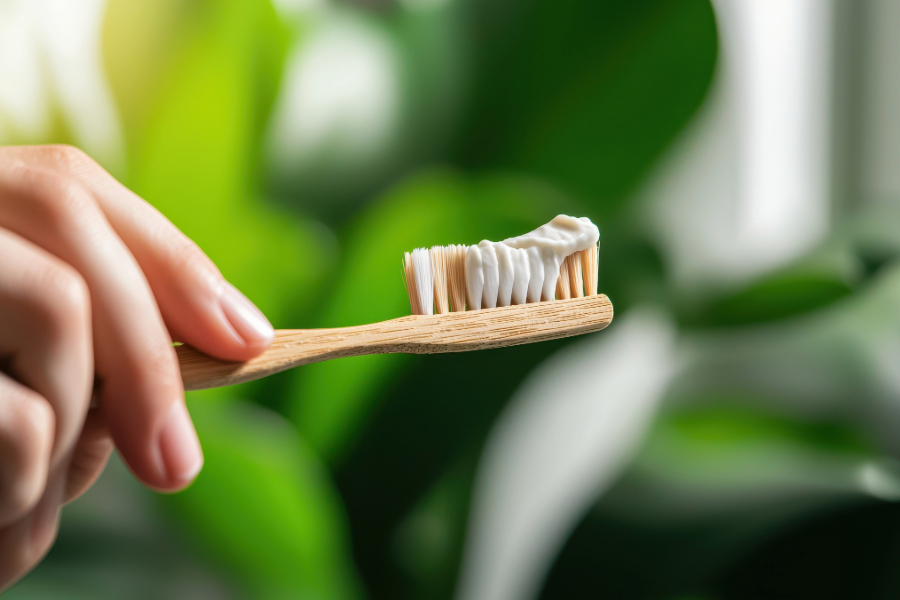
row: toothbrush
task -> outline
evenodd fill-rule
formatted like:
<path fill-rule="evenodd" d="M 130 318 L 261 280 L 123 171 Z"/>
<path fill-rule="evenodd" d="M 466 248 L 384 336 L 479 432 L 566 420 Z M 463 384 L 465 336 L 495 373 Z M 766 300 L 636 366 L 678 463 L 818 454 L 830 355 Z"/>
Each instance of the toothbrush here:
<path fill-rule="evenodd" d="M 342 328 L 298 330 L 278 330 L 270 348 L 261 355 L 245 363 L 230 363 L 211 358 L 185 345 L 176 348 L 186 391 L 231 385 L 257 379 L 298 366 L 337 358 L 370 354 L 401 353 L 426 354 L 490 349 L 555 339 L 603 330 L 613 319 L 613 306 L 604 294 L 585 297 L 471 311 L 429 315 L 411 315 L 378 323 Z"/>
<path fill-rule="evenodd" d="M 337 358 L 373 354 L 400 353 L 427 354 L 491 349 L 568 337 L 603 330 L 613 319 L 613 307 L 606 295 L 597 293 L 598 235 L 595 227 L 587 218 L 589 236 L 581 235 L 574 247 L 570 242 L 585 224 L 563 214 L 533 233 L 501 242 L 483 242 L 477 246 L 449 246 L 415 250 L 404 255 L 403 270 L 413 315 L 371 324 L 339 328 L 277 331 L 272 345 L 262 355 L 243 363 L 225 362 L 210 357 L 184 344 L 176 348 L 186 391 L 231 385 L 262 378 L 294 367 Z M 566 244 L 552 239 L 538 253 L 532 252 L 530 268 L 526 250 L 522 238 L 532 244 L 535 235 L 548 228 Z M 479 256 L 482 248 L 488 258 Z M 483 261 L 481 269 L 472 266 Z"/>

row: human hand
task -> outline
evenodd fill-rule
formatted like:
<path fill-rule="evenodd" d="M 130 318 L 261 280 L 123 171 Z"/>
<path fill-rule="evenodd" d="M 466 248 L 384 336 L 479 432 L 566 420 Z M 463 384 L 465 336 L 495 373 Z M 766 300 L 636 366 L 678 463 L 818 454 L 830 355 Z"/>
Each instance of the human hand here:
<path fill-rule="evenodd" d="M 185 342 L 208 354 L 226 360 L 246 361 L 270 345 L 274 332 L 265 317 L 223 277 L 201 250 L 155 209 L 124 187 L 82 152 L 69 146 L 0 147 L 0 486 L 0 591 L 35 566 L 53 544 L 61 505 L 81 495 L 102 472 L 114 445 L 138 480 L 159 491 L 177 491 L 192 482 L 204 461 L 185 403 L 180 374 L 172 339 Z M 90 409 L 92 390 L 100 407 Z"/>

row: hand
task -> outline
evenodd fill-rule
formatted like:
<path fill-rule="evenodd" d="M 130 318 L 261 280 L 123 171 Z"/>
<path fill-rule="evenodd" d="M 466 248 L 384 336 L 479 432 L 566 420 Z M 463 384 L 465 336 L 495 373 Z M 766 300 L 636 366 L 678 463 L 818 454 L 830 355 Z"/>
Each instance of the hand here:
<path fill-rule="evenodd" d="M 0 591 L 32 568 L 53 544 L 61 505 L 81 495 L 100 476 L 114 445 L 137 478 L 160 492 L 181 490 L 196 477 L 204 460 L 186 406 L 172 338 L 221 359 L 243 361 L 261 353 L 271 342 L 274 330 L 260 311 L 223 278 L 213 263 L 165 217 L 115 180 L 84 153 L 66 146 L 0 148 L 0 527 Z M 98 396 L 99 408 L 89 409 L 92 391 Z"/>

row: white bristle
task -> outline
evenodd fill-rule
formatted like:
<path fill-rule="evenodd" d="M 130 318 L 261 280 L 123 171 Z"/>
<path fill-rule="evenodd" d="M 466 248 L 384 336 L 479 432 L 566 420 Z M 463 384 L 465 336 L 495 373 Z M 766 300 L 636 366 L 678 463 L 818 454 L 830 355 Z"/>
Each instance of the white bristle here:
<path fill-rule="evenodd" d="M 433 275 L 429 250 L 426 248 L 419 248 L 412 251 L 412 265 L 413 265 L 416 296 L 419 312 L 416 314 L 427 315 L 433 315 Z"/>
<path fill-rule="evenodd" d="M 440 246 L 435 246 L 430 249 L 430 255 L 433 277 L 433 291 L 435 312 L 438 314 L 444 314 L 449 312 L 448 303 L 447 269 L 446 267 L 447 261 L 444 247 Z"/>
<path fill-rule="evenodd" d="M 448 269 L 449 290 L 450 300 L 450 307 L 453 312 L 463 312 L 466 308 L 465 256 L 467 247 L 462 245 L 450 245 L 445 248 L 445 257 Z"/>

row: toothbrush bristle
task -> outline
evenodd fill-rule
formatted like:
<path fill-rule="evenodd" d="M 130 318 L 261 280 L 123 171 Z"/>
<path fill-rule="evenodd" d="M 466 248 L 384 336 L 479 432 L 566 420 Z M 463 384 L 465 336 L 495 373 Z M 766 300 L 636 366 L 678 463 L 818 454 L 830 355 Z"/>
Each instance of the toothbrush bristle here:
<path fill-rule="evenodd" d="M 416 300 L 420 315 L 429 315 L 433 314 L 433 274 L 429 250 L 426 248 L 418 248 L 413 251 L 411 256 L 414 273 Z"/>
<path fill-rule="evenodd" d="M 570 296 L 576 298 L 584 297 L 581 253 L 577 252 L 566 257 L 567 268 L 569 277 Z"/>
<path fill-rule="evenodd" d="M 560 264 L 559 278 L 557 279 L 556 292 L 556 298 L 557 300 L 570 298 L 570 288 L 568 268 L 568 258 Z"/>
<path fill-rule="evenodd" d="M 590 296 L 597 295 L 598 291 L 598 256 L 599 250 L 598 245 L 594 245 L 589 248 L 584 250 L 580 253 L 582 257 L 585 295 Z"/>
<path fill-rule="evenodd" d="M 467 245 L 446 245 L 429 248 L 420 248 L 404 253 L 403 268 L 412 314 L 417 315 L 445 314 L 449 312 L 462 312 L 466 310 L 466 259 Z M 560 265 L 559 276 L 556 282 L 555 299 L 567 299 L 598 295 L 598 280 L 599 246 L 595 245 L 565 257 Z M 554 299 L 541 297 L 541 302 Z"/>
<path fill-rule="evenodd" d="M 429 249 L 418 248 L 411 253 L 404 253 L 404 272 L 411 310 L 413 315 L 428 315 L 433 314 L 433 274 Z"/>
<path fill-rule="evenodd" d="M 450 245 L 446 247 L 445 257 L 448 269 L 449 288 L 450 296 L 450 307 L 453 312 L 463 312 L 466 308 L 466 290 L 465 267 L 465 258 L 466 246 L 462 245 Z"/>
<path fill-rule="evenodd" d="M 410 252 L 404 252 L 403 267 L 405 282 L 410 302 L 411 312 L 414 315 L 422 314 L 418 305 L 415 279 L 415 272 Z"/>
<path fill-rule="evenodd" d="M 435 246 L 430 249 L 430 257 L 433 275 L 433 291 L 435 312 L 438 314 L 444 314 L 449 312 L 448 305 L 448 292 L 445 248 L 442 246 Z"/>

